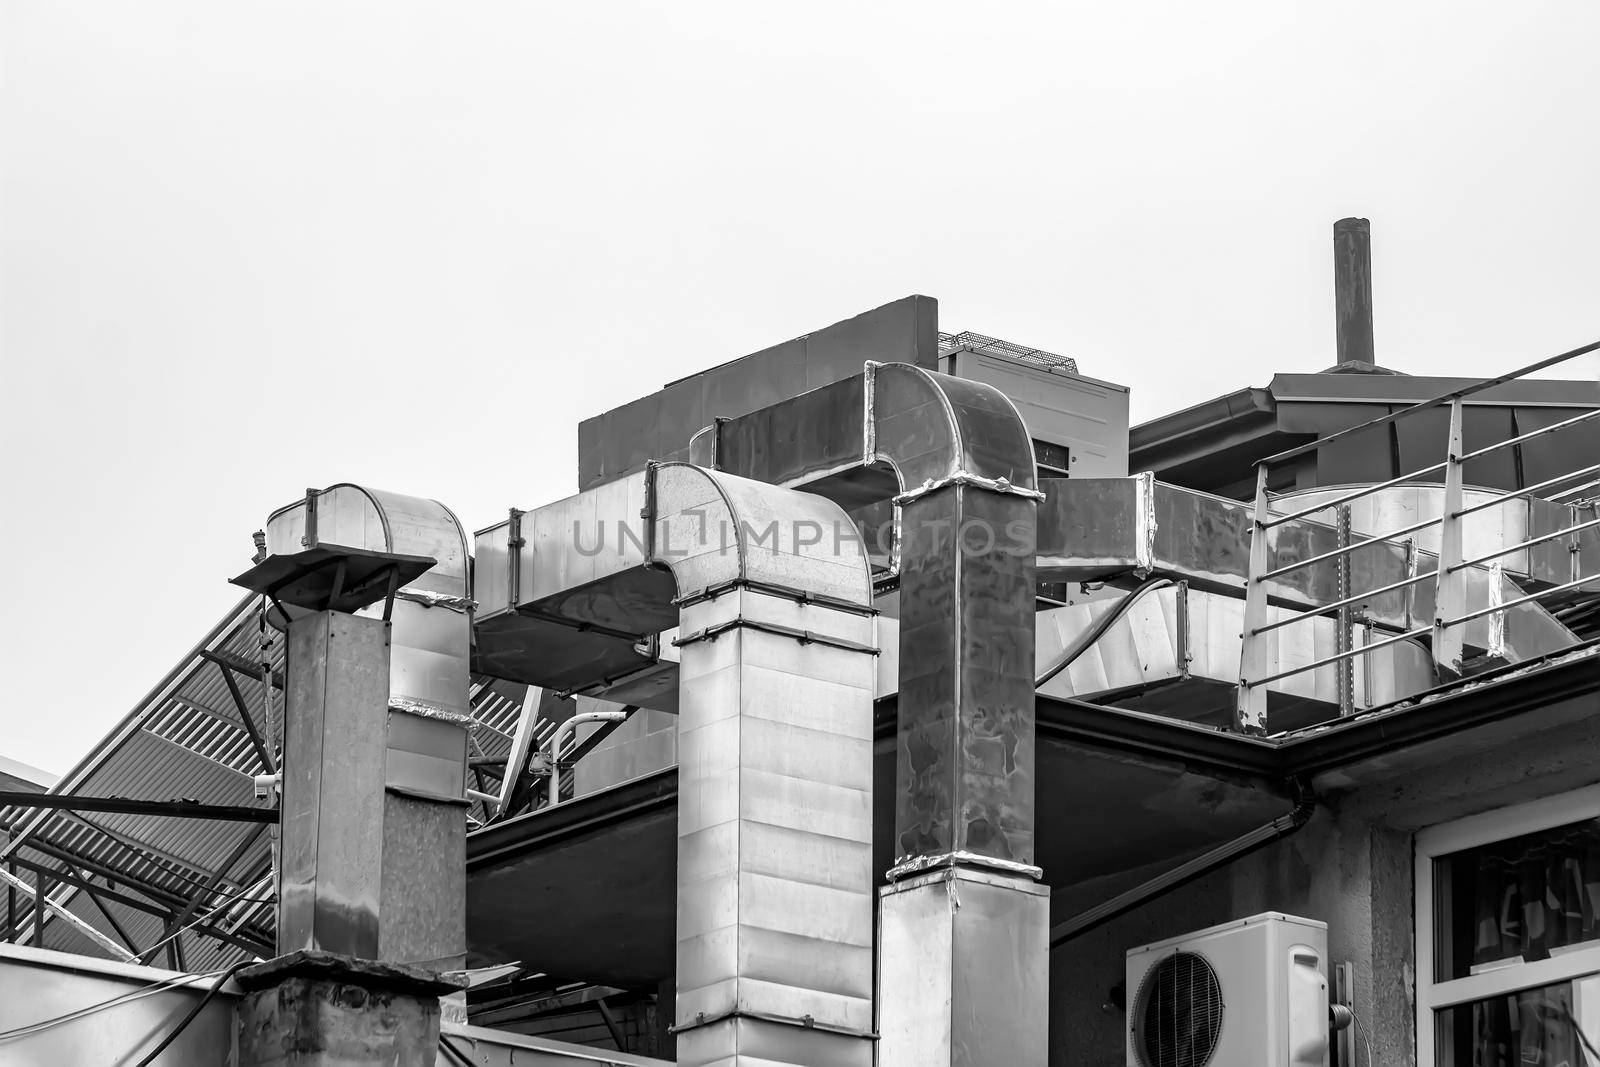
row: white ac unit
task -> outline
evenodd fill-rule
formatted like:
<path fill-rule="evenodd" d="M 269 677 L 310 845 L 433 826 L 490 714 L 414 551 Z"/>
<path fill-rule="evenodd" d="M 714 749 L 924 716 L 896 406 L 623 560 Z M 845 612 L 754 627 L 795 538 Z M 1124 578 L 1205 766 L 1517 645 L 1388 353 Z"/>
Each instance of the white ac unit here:
<path fill-rule="evenodd" d="M 1127 1067 L 1327 1067 L 1329 1042 L 1327 926 L 1322 922 L 1269 912 L 1130 950 L 1126 957 L 1127 1037 Z"/>

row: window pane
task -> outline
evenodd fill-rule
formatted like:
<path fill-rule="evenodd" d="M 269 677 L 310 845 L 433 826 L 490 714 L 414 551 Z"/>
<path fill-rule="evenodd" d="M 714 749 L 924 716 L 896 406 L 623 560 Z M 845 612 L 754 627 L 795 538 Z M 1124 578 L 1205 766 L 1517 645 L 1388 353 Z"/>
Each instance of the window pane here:
<path fill-rule="evenodd" d="M 1591 1043 L 1595 1038 L 1580 1033 L 1572 983 L 1562 983 L 1450 1008 L 1437 1013 L 1437 1067 L 1522 1067 L 1538 1065 L 1579 1067 L 1594 1060 L 1585 1058 L 1585 1036 Z"/>
<path fill-rule="evenodd" d="M 1517 962 L 1531 962 L 1557 955 L 1571 946 L 1600 939 L 1600 820 L 1587 820 L 1443 856 L 1435 861 L 1436 980 L 1450 980 Z"/>

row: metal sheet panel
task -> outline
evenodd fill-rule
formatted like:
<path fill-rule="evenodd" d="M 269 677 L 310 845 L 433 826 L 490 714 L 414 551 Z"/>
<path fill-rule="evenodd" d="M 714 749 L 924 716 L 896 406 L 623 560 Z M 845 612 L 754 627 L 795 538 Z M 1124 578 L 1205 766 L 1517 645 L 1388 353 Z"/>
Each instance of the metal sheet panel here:
<path fill-rule="evenodd" d="M 994 1064 L 1043 1065 L 1048 1061 L 1049 977 L 1048 943 L 1049 889 L 1024 878 L 952 867 L 890 885 L 881 890 L 882 966 L 879 977 L 879 1067 L 989 1067 Z"/>
<path fill-rule="evenodd" d="M 0 1056 L 10 1065 L 132 1064 L 148 1053 L 199 1000 L 215 979 L 132 965 L 103 962 L 76 955 L 0 943 L 0 1031 L 8 1031 L 78 1011 L 98 1008 L 92 1019 L 8 1039 Z M 231 982 L 184 1029 L 157 1061 L 165 1067 L 210 1067 L 232 1061 L 235 1045 L 233 1008 L 239 994 Z M 172 989 L 130 999 L 128 995 L 170 981 Z M 128 998 L 112 1008 L 102 1006 L 117 998 Z"/>
<path fill-rule="evenodd" d="M 291 663 L 281 807 L 283 834 L 278 933 L 280 955 L 300 949 L 318 949 L 372 959 L 379 958 L 379 905 L 383 870 L 384 758 L 388 701 L 388 627 L 380 621 L 321 611 L 296 620 L 290 627 Z"/>

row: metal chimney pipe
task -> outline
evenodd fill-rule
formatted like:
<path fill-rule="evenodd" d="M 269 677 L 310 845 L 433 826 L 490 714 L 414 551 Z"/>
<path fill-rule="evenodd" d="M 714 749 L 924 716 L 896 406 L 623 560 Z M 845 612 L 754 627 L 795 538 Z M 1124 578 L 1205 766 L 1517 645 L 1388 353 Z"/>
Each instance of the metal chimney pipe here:
<path fill-rule="evenodd" d="M 1337 343 L 1337 363 L 1375 363 L 1371 282 L 1370 223 L 1366 218 L 1344 218 L 1334 224 L 1334 265 Z"/>

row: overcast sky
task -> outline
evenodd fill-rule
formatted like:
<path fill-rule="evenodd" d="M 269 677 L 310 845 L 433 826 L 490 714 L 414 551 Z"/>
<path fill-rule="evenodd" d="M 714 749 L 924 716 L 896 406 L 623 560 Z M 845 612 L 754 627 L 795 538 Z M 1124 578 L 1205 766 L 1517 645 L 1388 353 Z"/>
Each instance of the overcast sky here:
<path fill-rule="evenodd" d="M 1333 360 L 1330 223 L 1349 214 L 1372 219 L 1379 361 L 1413 373 L 1493 374 L 1600 337 L 1600 4 L 1571 2 L 1037 4 L 350 4 L 82 3 L 0 0 L 4 410 L 1 754 L 64 772 L 228 609 L 265 513 L 311 487 L 346 480 L 445 500 L 472 530 L 575 490 L 576 422 L 675 378 L 917 291 L 940 299 L 942 328 L 976 330 L 1075 356 L 1086 374 L 1131 385 L 1136 420 Z"/>

